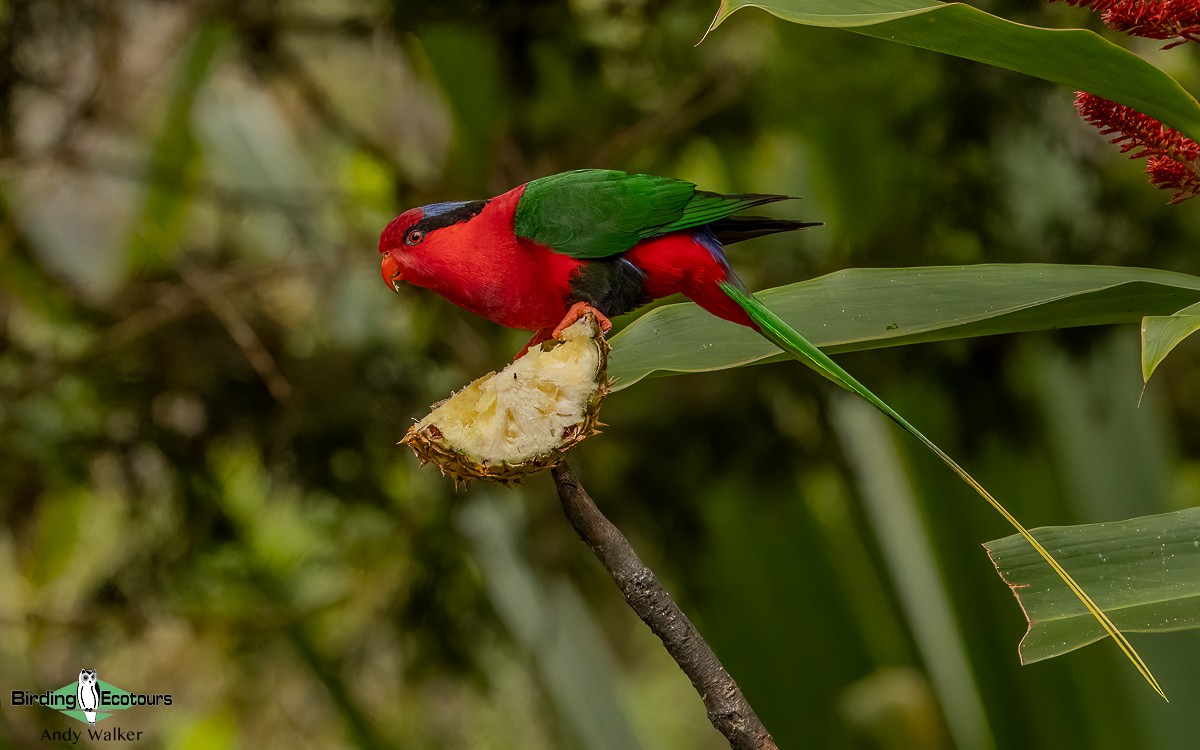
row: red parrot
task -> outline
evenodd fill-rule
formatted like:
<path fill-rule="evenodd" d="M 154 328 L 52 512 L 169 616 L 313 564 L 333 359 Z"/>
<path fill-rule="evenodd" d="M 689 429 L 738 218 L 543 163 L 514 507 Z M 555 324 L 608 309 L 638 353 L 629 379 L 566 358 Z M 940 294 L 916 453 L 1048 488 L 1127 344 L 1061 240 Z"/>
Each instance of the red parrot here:
<path fill-rule="evenodd" d="M 754 329 L 790 355 L 841 386 L 860 395 L 924 444 L 1005 518 L 1051 566 L 1160 695 L 1161 689 L 1123 634 L 1041 544 L 994 497 L 944 451 L 763 304 L 739 280 L 724 257 L 723 246 L 745 239 L 815 226 L 811 223 L 734 215 L 746 209 L 790 198 L 771 194 L 721 194 L 700 190 L 693 184 L 678 179 L 587 168 L 536 179 L 491 199 L 433 204 L 408 210 L 389 223 L 379 240 L 383 279 L 398 293 L 404 281 L 432 290 L 469 311 L 502 325 L 536 331 L 527 348 L 562 331 L 586 312 L 593 312 L 605 331 L 612 326 L 607 318 L 625 313 L 661 297 L 680 292 L 714 315 Z"/>
<path fill-rule="evenodd" d="M 722 282 L 739 284 L 725 259 L 721 246 L 753 237 L 816 226 L 810 223 L 754 217 L 731 217 L 744 209 L 790 198 L 782 195 L 723 195 L 698 190 L 690 182 L 607 170 L 578 170 L 535 180 L 488 200 L 434 204 L 409 210 L 392 221 L 381 235 L 382 273 L 388 284 L 398 290 L 400 280 L 431 289 L 456 304 L 501 325 L 537 331 L 530 345 L 556 334 L 590 310 L 606 331 L 611 327 L 610 319 L 659 298 L 680 292 L 713 314 L 743 325 L 753 325 L 747 313 L 717 286 Z"/>

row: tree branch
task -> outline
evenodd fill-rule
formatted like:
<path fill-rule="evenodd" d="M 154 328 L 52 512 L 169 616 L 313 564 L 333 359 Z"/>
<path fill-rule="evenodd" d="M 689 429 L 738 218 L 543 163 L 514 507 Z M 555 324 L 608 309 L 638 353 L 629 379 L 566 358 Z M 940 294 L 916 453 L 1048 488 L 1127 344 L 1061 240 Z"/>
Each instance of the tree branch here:
<path fill-rule="evenodd" d="M 551 470 L 568 521 L 609 572 L 630 606 L 660 639 L 671 656 L 690 680 L 707 708 L 709 720 L 728 740 L 732 750 L 777 750 L 777 746 L 737 685 L 692 623 L 674 602 L 653 571 L 644 564 L 623 534 L 604 516 L 581 485 L 576 475 L 567 463 L 563 462 Z"/>

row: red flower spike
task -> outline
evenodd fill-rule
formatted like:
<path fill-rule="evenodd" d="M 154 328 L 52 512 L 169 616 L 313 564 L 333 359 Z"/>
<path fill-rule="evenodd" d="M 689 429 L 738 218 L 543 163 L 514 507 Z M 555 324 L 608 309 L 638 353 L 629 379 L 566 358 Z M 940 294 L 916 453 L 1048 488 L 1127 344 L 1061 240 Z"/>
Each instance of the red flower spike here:
<path fill-rule="evenodd" d="M 1200 41 L 1200 0 L 1063 0 L 1069 5 L 1089 8 L 1102 14 L 1102 21 L 1111 28 L 1130 34 L 1159 40 L 1178 39 L 1165 47 L 1170 48 L 1184 43 Z"/>
<path fill-rule="evenodd" d="M 1163 189 L 1176 189 L 1177 193 L 1172 197 L 1170 204 L 1179 203 L 1200 194 L 1200 174 L 1195 163 L 1186 164 L 1167 157 L 1155 156 L 1148 159 L 1146 171 L 1150 176 L 1151 183 Z"/>
<path fill-rule="evenodd" d="M 1110 101 L 1086 92 L 1077 92 L 1075 104 L 1080 116 L 1099 129 L 1102 135 L 1117 135 L 1109 141 L 1120 146 L 1122 153 L 1131 153 L 1130 158 L 1148 158 L 1146 172 L 1150 177 L 1150 183 L 1162 189 L 1173 189 L 1177 191 L 1170 202 L 1178 203 L 1200 194 L 1200 144 L 1158 121 L 1127 106 Z"/>

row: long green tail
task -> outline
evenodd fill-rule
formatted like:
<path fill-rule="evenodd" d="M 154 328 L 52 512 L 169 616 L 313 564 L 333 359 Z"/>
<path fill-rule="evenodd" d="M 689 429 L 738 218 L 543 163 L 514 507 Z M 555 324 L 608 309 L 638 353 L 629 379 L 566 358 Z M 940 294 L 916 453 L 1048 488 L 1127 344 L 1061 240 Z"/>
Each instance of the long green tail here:
<path fill-rule="evenodd" d="M 1166 696 L 1147 666 L 1127 639 L 1076 581 L 1009 511 L 961 466 L 916 428 L 757 299 L 735 279 L 720 284 L 722 291 L 742 307 L 759 328 L 761 334 L 793 357 L 839 385 L 861 396 L 921 442 L 1001 514 L 1006 521 L 1020 533 L 1059 576 L 1118 645 L 1125 655 L 1159 695 L 1166 700 Z"/>

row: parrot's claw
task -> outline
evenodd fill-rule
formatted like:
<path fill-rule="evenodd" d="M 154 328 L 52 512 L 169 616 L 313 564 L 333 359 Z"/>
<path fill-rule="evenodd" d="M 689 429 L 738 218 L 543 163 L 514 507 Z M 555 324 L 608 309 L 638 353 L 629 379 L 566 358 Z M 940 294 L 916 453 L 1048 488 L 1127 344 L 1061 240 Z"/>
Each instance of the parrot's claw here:
<path fill-rule="evenodd" d="M 580 319 L 589 313 L 594 316 L 602 331 L 606 333 L 612 328 L 612 323 L 608 318 L 593 307 L 583 302 L 574 303 L 559 324 L 553 328 L 544 328 L 537 331 L 513 359 L 518 359 L 525 355 L 529 350 L 551 339 L 560 340 L 564 331 Z"/>
<path fill-rule="evenodd" d="M 570 308 L 562 320 L 553 330 L 551 336 L 556 339 L 560 339 L 563 332 L 585 315 L 589 313 L 594 316 L 602 331 L 606 333 L 613 327 L 610 320 L 596 309 L 584 302 L 576 302 Z"/>

